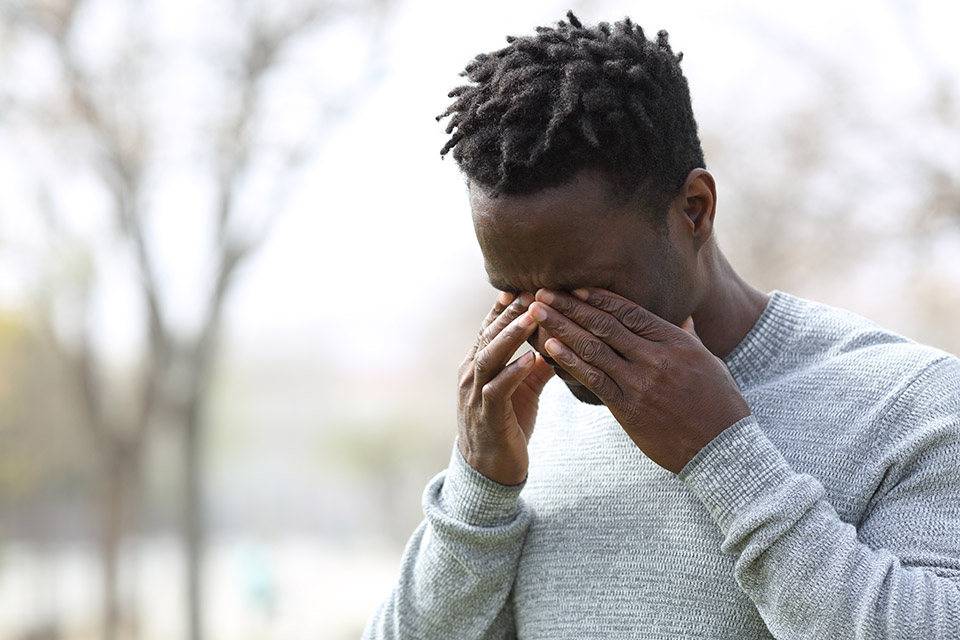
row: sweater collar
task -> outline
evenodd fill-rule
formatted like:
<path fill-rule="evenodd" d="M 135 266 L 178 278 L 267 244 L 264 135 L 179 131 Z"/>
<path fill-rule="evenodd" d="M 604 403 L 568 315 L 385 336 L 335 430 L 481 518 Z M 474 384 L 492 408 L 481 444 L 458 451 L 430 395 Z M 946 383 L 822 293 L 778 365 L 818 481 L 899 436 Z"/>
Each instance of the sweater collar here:
<path fill-rule="evenodd" d="M 803 300 L 779 291 L 773 291 L 765 309 L 755 324 L 742 340 L 724 360 L 734 379 L 741 385 L 750 383 L 764 376 L 765 371 L 787 352 L 798 334 L 807 310 Z"/>

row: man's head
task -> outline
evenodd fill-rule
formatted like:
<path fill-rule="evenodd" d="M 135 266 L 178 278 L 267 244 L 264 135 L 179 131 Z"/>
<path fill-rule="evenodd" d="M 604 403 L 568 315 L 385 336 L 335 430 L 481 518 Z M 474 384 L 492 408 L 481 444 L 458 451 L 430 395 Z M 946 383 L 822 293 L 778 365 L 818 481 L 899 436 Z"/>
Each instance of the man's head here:
<path fill-rule="evenodd" d="M 652 214 L 662 214 L 692 169 L 705 167 L 687 83 L 679 67 L 682 54 L 674 55 L 665 31 L 659 32 L 656 41 L 647 40 L 642 29 L 627 18 L 617 23 L 586 27 L 571 13 L 555 27 L 539 27 L 535 36 L 507 37 L 508 46 L 494 53 L 478 55 L 462 73 L 470 81 L 449 94 L 457 99 L 440 118 L 450 116 L 446 132 L 453 134 L 440 153 L 451 152 L 472 186 L 481 186 L 492 193 L 525 194 L 562 184 L 585 168 L 599 169 L 608 177 L 617 196 L 625 198 L 641 194 Z"/>
<path fill-rule="evenodd" d="M 629 20 L 587 29 L 570 13 L 570 23 L 560 22 L 557 28 L 539 28 L 535 36 L 509 39 L 510 46 L 492 54 L 478 56 L 464 73 L 473 82 L 450 93 L 458 98 L 445 114 L 452 116 L 447 130 L 453 134 L 442 153 L 451 151 L 468 180 L 474 224 L 492 285 L 513 292 L 590 287 L 606 288 L 679 325 L 694 310 L 706 291 L 703 248 L 711 237 L 716 192 L 712 177 L 705 170 L 687 85 L 663 31 L 653 43 Z M 595 396 L 555 367 L 578 399 L 599 403 Z M 541 353 L 548 336 L 540 329 L 530 341 Z"/>

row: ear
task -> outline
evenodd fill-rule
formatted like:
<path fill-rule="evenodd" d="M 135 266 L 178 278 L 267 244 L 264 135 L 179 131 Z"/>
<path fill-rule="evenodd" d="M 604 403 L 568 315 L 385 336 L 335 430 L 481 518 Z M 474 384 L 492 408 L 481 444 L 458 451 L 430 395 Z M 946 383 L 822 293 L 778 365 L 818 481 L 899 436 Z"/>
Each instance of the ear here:
<path fill-rule="evenodd" d="M 704 169 L 697 168 L 692 170 L 688 175 L 678 197 L 678 203 L 684 214 L 684 223 L 694 242 L 694 246 L 698 250 L 707 243 L 712 234 L 716 203 L 716 186 L 712 175 Z"/>

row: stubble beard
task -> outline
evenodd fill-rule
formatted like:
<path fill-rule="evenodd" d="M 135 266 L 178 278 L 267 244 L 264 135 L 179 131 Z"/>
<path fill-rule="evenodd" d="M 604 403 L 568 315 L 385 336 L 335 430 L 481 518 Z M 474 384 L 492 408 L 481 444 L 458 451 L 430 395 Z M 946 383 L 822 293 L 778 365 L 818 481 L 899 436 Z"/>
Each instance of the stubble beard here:
<path fill-rule="evenodd" d="M 601 399 L 588 389 L 581 384 L 566 382 L 565 380 L 565 385 L 574 397 L 581 402 L 596 406 L 603 406 L 604 404 Z"/>

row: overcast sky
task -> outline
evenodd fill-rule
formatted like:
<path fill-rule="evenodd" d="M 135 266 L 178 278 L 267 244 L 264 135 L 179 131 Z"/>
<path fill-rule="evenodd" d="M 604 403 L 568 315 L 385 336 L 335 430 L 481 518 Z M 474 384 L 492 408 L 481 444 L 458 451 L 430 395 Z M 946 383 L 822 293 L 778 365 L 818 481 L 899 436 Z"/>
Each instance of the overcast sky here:
<path fill-rule="evenodd" d="M 315 175 L 236 294 L 230 322 L 238 336 L 264 340 L 275 335 L 315 335 L 318 328 L 338 337 L 324 345 L 346 360 L 378 360 L 404 354 L 404 328 L 424 321 L 456 287 L 481 287 L 485 276 L 470 225 L 464 188 L 452 161 L 441 161 L 438 152 L 446 138 L 433 117 L 447 105 L 446 91 L 457 84 L 459 71 L 474 54 L 503 46 L 503 35 L 529 33 L 534 26 L 559 20 L 570 3 L 553 1 L 461 3 L 420 0 L 405 3 L 388 33 L 389 70 L 381 87 L 325 148 Z M 956 3 L 920 3 L 917 24 L 903 24 L 888 4 L 869 2 L 582 2 L 577 10 L 583 21 L 616 20 L 628 13 L 650 33 L 666 28 L 675 49 L 685 52 L 684 63 L 702 126 L 717 126 L 719 117 L 734 110 L 749 111 L 759 126 L 791 102 L 804 101 L 803 60 L 789 60 L 790 42 L 778 49 L 768 45 L 784 35 L 861 69 L 861 80 L 886 101 L 908 93 L 919 77 L 905 53 L 886 44 L 898 30 L 910 29 L 922 34 L 932 56 L 943 61 L 960 58 L 960 48 L 950 26 L 960 22 Z"/>
<path fill-rule="evenodd" d="M 234 346 L 265 350 L 307 350 L 337 365 L 367 367 L 408 362 L 449 310 L 449 303 L 474 290 L 485 296 L 482 262 L 472 234 L 464 187 L 452 160 L 441 161 L 438 151 L 447 138 L 434 117 L 448 105 L 447 91 L 458 84 L 461 69 L 475 54 L 501 47 L 507 34 L 528 34 L 536 25 L 556 22 L 571 5 L 585 22 L 614 21 L 628 14 L 650 34 L 668 29 L 674 49 L 685 52 L 684 63 L 703 135 L 734 121 L 749 123 L 755 136 L 787 109 L 812 97 L 806 94 L 817 85 L 806 54 L 843 61 L 855 69 L 863 91 L 877 94 L 877 108 L 895 110 L 926 77 L 916 72 L 916 56 L 901 50 L 903 32 L 917 35 L 928 58 L 957 76 L 960 50 L 952 27 L 960 22 L 960 3 L 928 2 L 811 1 L 799 4 L 754 1 L 634 2 L 611 1 L 489 0 L 482 3 L 433 0 L 404 0 L 387 21 L 381 43 L 385 72 L 376 88 L 327 140 L 261 254 L 248 266 L 233 293 L 226 318 Z M 98 319 L 110 348 L 122 352 L 136 339 L 128 289 L 112 285 Z M 188 314 L 191 304 L 188 294 L 196 272 L 189 259 L 168 260 L 165 276 L 181 311 Z M 163 229 L 171 255 L 187 255 L 201 238 L 187 213 Z M 10 255 L 0 262 L 0 298 L 14 290 Z M 166 194 L 171 202 L 189 202 L 193 196 L 187 188 Z M 0 173 L 17 162 L 16 156 L 0 154 Z M 172 7 L 168 29 L 183 23 Z M 285 117 L 297 118 L 292 107 Z"/>

